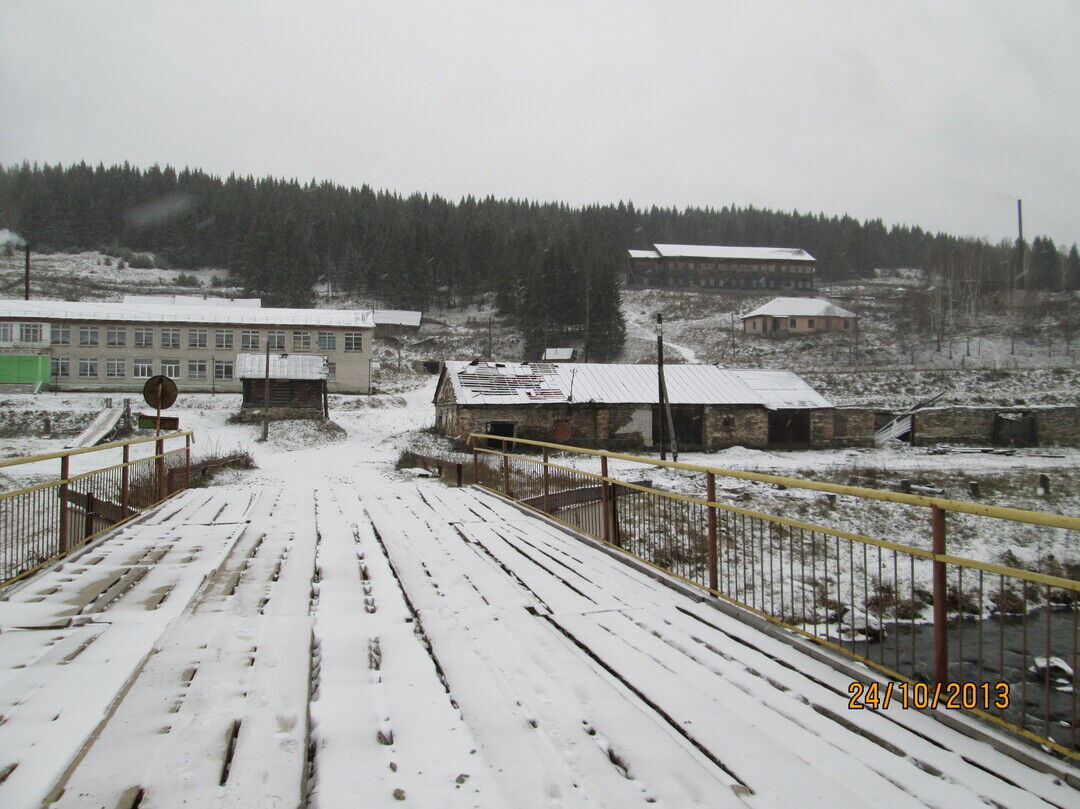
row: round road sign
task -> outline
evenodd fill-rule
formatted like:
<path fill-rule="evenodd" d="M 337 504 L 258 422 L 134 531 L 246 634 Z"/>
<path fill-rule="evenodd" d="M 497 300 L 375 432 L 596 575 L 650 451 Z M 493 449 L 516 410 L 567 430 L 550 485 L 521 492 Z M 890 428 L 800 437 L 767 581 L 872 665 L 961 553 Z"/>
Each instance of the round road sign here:
<path fill-rule="evenodd" d="M 166 409 L 172 406 L 177 399 L 178 391 L 176 384 L 172 379 L 164 375 L 159 375 L 148 378 L 143 389 L 143 398 L 149 406 L 162 409 Z"/>

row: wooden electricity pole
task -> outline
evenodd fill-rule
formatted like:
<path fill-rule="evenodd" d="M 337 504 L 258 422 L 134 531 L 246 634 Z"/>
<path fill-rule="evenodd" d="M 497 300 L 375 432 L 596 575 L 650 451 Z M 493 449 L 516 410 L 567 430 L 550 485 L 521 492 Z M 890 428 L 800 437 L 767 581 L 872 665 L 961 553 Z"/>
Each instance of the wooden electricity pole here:
<path fill-rule="evenodd" d="M 656 316 L 657 330 L 657 358 L 658 380 L 658 413 L 661 460 L 666 460 L 666 439 L 665 400 L 663 339 L 662 314 L 657 312 Z"/>
<path fill-rule="evenodd" d="M 266 338 L 265 368 L 264 389 L 263 423 L 262 438 L 264 442 L 268 440 L 269 420 L 270 380 L 270 344 L 269 333 L 267 333 Z"/>

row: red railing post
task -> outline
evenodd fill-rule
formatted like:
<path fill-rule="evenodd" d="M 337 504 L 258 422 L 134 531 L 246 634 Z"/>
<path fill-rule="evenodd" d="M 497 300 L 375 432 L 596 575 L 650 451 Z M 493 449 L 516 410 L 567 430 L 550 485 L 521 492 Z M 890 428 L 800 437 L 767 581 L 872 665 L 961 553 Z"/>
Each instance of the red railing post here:
<path fill-rule="evenodd" d="M 456 486 L 460 488 L 463 484 L 463 464 L 459 462 L 455 464 L 455 468 Z"/>
<path fill-rule="evenodd" d="M 155 442 L 156 461 L 155 461 L 157 501 L 163 500 L 165 496 L 165 488 L 166 484 L 164 471 L 165 469 L 164 444 L 164 439 L 159 437 Z"/>
<path fill-rule="evenodd" d="M 474 483 L 480 483 L 478 464 L 478 455 L 476 447 L 473 445 L 472 450 L 473 476 Z"/>
<path fill-rule="evenodd" d="M 94 523 L 93 525 L 95 500 L 93 492 L 87 492 L 86 499 L 84 531 L 84 539 L 88 539 L 94 534 Z"/>
<path fill-rule="evenodd" d="M 602 525 L 602 537 L 605 542 L 610 542 L 611 514 L 611 508 L 610 485 L 607 479 L 608 475 L 608 460 L 606 456 L 601 456 L 601 483 Z"/>
<path fill-rule="evenodd" d="M 68 503 L 68 486 L 67 481 L 69 477 L 69 456 L 65 455 L 61 459 L 60 475 L 61 483 L 59 487 L 60 512 L 59 516 L 60 548 L 65 553 L 70 550 L 69 510 Z"/>
<path fill-rule="evenodd" d="M 708 535 L 708 566 L 709 588 L 714 591 L 718 590 L 718 547 L 716 506 L 709 505 L 707 513 Z M 711 472 L 707 472 L 707 499 L 711 505 L 716 499 L 715 475 Z"/>
<path fill-rule="evenodd" d="M 510 486 L 509 465 L 509 460 L 504 448 L 502 456 L 503 462 L 503 490 L 505 495 L 509 497 L 511 496 Z"/>
<path fill-rule="evenodd" d="M 545 446 L 542 450 L 543 466 L 542 511 L 550 513 L 549 503 L 550 483 L 549 454 L 549 448 Z"/>
<path fill-rule="evenodd" d="M 935 685 L 947 683 L 948 679 L 947 614 L 946 562 L 934 560 L 933 565 L 933 631 L 934 681 Z M 935 555 L 942 555 L 946 553 L 946 536 L 945 513 L 940 507 L 932 506 L 932 550 Z"/>
<path fill-rule="evenodd" d="M 121 515 L 124 519 L 128 516 L 129 504 L 129 497 L 130 477 L 129 475 L 130 445 L 125 443 L 122 449 L 121 491 Z"/>
<path fill-rule="evenodd" d="M 185 436 L 185 474 L 184 489 L 188 488 L 190 485 L 191 459 L 191 435 L 189 434 Z"/>

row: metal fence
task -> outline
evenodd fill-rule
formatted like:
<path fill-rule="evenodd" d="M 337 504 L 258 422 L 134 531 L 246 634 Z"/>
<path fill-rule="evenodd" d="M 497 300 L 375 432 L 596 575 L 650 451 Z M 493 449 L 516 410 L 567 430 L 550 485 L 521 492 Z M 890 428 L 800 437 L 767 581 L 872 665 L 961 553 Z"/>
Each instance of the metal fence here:
<path fill-rule="evenodd" d="M 459 453 L 443 456 L 435 456 L 423 454 L 409 450 L 402 453 L 399 465 L 411 465 L 430 470 L 437 470 L 440 478 L 448 483 L 452 481 L 454 486 L 460 486 L 473 482 L 470 478 L 472 470 L 471 459 L 467 454 Z"/>
<path fill-rule="evenodd" d="M 477 484 L 504 495 L 778 624 L 873 667 L 892 681 L 884 685 L 852 685 L 852 707 L 877 708 L 889 706 L 962 708 L 1078 761 L 1078 699 L 1073 676 L 1078 668 L 1080 580 L 950 555 L 947 551 L 949 519 L 981 522 L 975 530 L 995 531 L 1007 524 L 1040 531 L 1080 531 L 1080 518 L 750 472 L 712 468 L 520 439 L 474 434 L 470 440 L 502 441 L 502 450 L 474 446 L 473 473 Z M 837 496 L 891 502 L 928 511 L 926 549 L 754 510 L 717 500 L 716 478 L 734 478 L 818 491 L 835 501 Z M 608 473 L 609 458 L 652 467 L 670 467 L 700 474 L 700 495 L 681 494 L 613 478 Z M 550 460 L 552 451 L 596 464 L 594 472 Z"/>
<path fill-rule="evenodd" d="M 157 437 L 141 438 L 29 457 L 11 459 L 0 462 L 2 468 L 56 460 L 59 465 L 59 478 L 29 487 L 0 493 L 0 587 L 30 574 L 111 528 L 187 487 L 190 477 L 192 432 L 181 432 Z M 119 463 L 77 474 L 70 473 L 72 456 L 100 452 L 119 452 Z M 131 447 L 154 441 L 154 454 L 131 460 Z M 183 446 L 167 449 L 165 444 L 183 440 Z"/>

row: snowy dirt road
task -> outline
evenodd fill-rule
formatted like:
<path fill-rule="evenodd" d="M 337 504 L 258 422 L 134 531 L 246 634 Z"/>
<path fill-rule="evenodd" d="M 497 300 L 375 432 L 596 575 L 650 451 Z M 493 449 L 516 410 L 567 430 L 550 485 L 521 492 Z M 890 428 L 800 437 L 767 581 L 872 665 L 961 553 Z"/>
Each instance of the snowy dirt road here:
<path fill-rule="evenodd" d="M 177 807 L 630 807 L 1064 807 L 1080 805 L 1076 790 L 916 711 L 848 711 L 849 676 L 612 557 L 608 553 L 477 489 L 450 489 L 433 480 L 406 481 L 391 470 L 401 436 L 415 428 L 431 393 L 409 393 L 410 406 L 337 413 L 350 435 L 342 444 L 284 452 L 256 447 L 260 469 L 229 485 L 192 490 L 0 599 L 0 807 Z"/>

